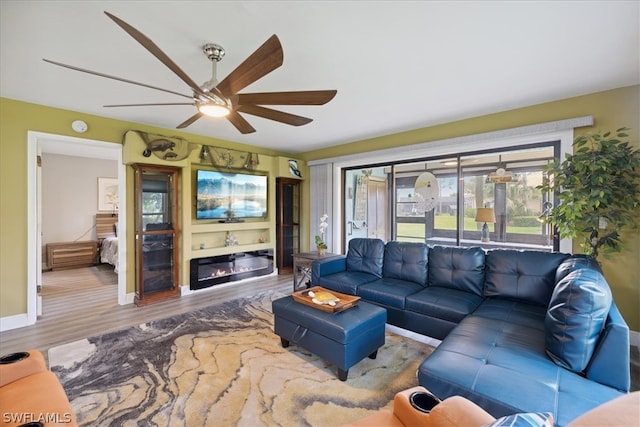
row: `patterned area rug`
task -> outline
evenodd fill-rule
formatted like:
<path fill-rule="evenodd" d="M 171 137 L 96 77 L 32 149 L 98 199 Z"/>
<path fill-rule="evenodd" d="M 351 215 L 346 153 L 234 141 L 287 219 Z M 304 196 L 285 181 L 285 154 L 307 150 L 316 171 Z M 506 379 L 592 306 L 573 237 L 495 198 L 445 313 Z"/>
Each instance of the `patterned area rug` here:
<path fill-rule="evenodd" d="M 122 331 L 82 340 L 49 349 L 50 367 L 60 378 L 80 423 L 85 426 L 262 426 L 336 426 L 359 419 L 383 407 L 391 407 L 394 393 L 417 384 L 416 375 L 417 367 L 434 348 L 387 331 L 385 345 L 379 349 L 377 359 L 365 358 L 350 369 L 347 382 L 338 381 L 336 368 L 294 344 L 285 349 L 281 346 L 279 337 L 273 333 L 271 301 L 283 295 L 274 293 L 264 293 L 252 299 L 240 299 L 164 320 L 152 322 Z"/>

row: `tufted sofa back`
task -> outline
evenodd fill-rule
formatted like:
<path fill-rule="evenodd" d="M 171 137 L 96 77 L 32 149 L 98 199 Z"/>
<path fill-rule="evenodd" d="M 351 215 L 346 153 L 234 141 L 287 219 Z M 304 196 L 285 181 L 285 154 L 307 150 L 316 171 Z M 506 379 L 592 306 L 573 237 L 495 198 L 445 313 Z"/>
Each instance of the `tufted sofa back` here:
<path fill-rule="evenodd" d="M 483 287 L 485 276 L 485 253 L 480 247 L 472 247 L 468 248 L 445 246 L 432 246 L 429 251 L 428 285 L 431 286 L 450 288 L 473 293 L 480 296 L 483 296 Z"/>
<path fill-rule="evenodd" d="M 384 255 L 383 272 L 384 277 L 399 279 L 414 282 L 426 287 L 427 277 L 428 247 L 425 243 L 403 242 L 394 242 L 386 243 Z"/>
<path fill-rule="evenodd" d="M 484 297 L 499 297 L 543 306 L 547 306 L 556 283 L 556 271 L 558 267 L 570 255 L 562 253 L 541 252 L 529 250 L 494 249 L 487 252 L 486 261 Z"/>
<path fill-rule="evenodd" d="M 381 239 L 361 238 L 355 238 L 349 241 L 349 247 L 346 258 L 346 267 L 347 271 L 362 272 L 372 274 L 378 277 L 382 277 L 383 260 L 385 244 Z"/>

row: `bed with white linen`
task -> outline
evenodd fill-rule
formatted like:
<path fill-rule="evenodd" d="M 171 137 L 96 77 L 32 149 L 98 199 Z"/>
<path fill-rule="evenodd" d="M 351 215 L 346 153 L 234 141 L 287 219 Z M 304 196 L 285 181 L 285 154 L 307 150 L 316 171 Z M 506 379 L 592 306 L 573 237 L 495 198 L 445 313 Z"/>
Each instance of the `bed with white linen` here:
<path fill-rule="evenodd" d="M 108 214 L 96 213 L 96 235 L 99 243 L 100 259 L 100 263 L 107 263 L 114 266 L 114 271 L 118 273 L 118 247 L 119 239 L 117 234 L 118 218 L 118 214 Z"/>

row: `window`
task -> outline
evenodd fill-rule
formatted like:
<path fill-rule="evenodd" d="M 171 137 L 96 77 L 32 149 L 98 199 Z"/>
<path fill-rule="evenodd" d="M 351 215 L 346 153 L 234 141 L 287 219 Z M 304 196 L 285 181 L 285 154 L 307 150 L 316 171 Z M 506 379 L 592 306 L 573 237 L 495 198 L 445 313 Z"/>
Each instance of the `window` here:
<path fill-rule="evenodd" d="M 148 224 L 172 223 L 172 219 L 170 213 L 170 206 L 169 193 L 170 179 L 163 175 L 150 172 L 144 174 L 145 177 L 142 186 L 142 203 L 141 208 L 142 224 L 145 229 Z"/>
<path fill-rule="evenodd" d="M 535 188 L 544 180 L 542 169 L 559 151 L 559 140 L 513 148 L 506 148 L 400 162 L 363 168 L 344 169 L 346 241 L 354 237 L 380 237 L 386 240 L 412 241 L 444 245 L 514 248 L 531 248 L 550 251 L 557 247 L 548 226 L 540 220 L 549 197 Z M 380 235 L 380 225 L 372 225 L 372 210 L 380 211 L 380 203 L 372 207 L 372 179 L 383 180 L 387 187 L 385 198 L 388 202 L 386 227 L 389 231 L 386 239 Z M 489 234 L 482 235 L 485 224 Z M 480 213 L 492 215 L 483 219 Z"/>

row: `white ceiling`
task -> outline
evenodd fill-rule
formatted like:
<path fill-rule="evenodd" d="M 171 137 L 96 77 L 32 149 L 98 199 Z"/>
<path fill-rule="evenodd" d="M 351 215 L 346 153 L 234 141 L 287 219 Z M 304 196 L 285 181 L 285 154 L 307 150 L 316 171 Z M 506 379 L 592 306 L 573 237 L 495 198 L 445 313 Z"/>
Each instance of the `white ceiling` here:
<path fill-rule="evenodd" d="M 191 95 L 186 85 L 102 12 L 109 11 L 147 35 L 197 83 L 211 78 L 211 64 L 201 51 L 202 44 L 213 42 L 223 45 L 227 54 L 217 68 L 220 81 L 274 33 L 278 35 L 284 48 L 284 65 L 240 92 L 337 89 L 338 95 L 326 105 L 281 107 L 285 111 L 313 118 L 313 122 L 303 127 L 293 127 L 252 116 L 245 116 L 257 131 L 243 136 L 225 119 L 204 118 L 187 128 L 187 132 L 293 153 L 297 153 L 387 134 L 640 83 L 640 1 L 127 1 L 0 1 L 0 96 L 171 129 L 196 112 L 192 106 L 104 108 L 104 104 L 124 103 L 183 102 L 182 97 L 58 67 L 41 61 L 48 59 Z"/>

